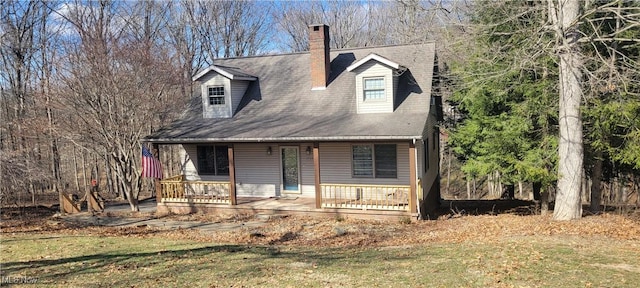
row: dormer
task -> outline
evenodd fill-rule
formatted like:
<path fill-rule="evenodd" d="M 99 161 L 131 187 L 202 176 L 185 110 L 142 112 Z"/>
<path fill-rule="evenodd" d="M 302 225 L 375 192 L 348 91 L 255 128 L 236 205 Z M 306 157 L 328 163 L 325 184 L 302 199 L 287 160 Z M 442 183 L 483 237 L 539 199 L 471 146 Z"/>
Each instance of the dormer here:
<path fill-rule="evenodd" d="M 202 71 L 193 77 L 193 81 L 199 81 L 201 84 L 201 89 L 203 113 L 203 118 L 231 118 L 236 111 L 250 83 L 258 78 L 233 67 L 227 67 L 218 65 L 214 65 Z"/>
<path fill-rule="evenodd" d="M 372 53 L 361 59 L 348 67 L 347 71 L 355 73 L 356 80 L 357 114 L 372 113 L 393 113 L 395 97 L 398 84 L 398 77 L 396 71 L 404 69 L 401 65 L 379 55 Z"/>

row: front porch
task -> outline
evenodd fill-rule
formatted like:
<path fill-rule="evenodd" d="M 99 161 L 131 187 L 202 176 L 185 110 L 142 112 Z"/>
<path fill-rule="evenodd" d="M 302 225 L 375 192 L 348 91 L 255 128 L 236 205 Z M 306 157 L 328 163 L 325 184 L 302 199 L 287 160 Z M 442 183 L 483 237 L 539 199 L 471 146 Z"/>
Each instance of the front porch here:
<path fill-rule="evenodd" d="M 283 197 L 238 197 L 231 188 L 231 181 L 202 181 L 186 180 L 182 174 L 159 181 L 159 187 L 157 195 L 158 211 L 162 213 L 188 213 L 203 212 L 210 213 L 243 214 L 249 213 L 260 214 L 290 214 L 323 215 L 327 216 L 334 215 L 365 217 L 375 217 L 381 215 L 393 217 L 408 216 L 417 216 L 416 212 L 410 213 L 410 185 L 364 185 L 342 184 L 320 184 L 320 199 L 291 195 Z"/>
<path fill-rule="evenodd" d="M 182 174 L 156 182 L 157 207 L 160 212 L 185 213 L 201 212 L 291 214 L 386 215 L 413 217 L 418 215 L 418 193 L 422 194 L 422 188 L 417 178 L 416 148 L 413 143 L 399 142 L 381 145 L 387 148 L 393 147 L 392 160 L 393 177 L 359 177 L 352 175 L 354 167 L 349 160 L 354 146 L 367 144 L 341 143 L 257 143 L 215 144 L 215 159 L 226 157 L 224 164 L 229 164 L 221 169 L 216 165 L 211 166 L 227 174 L 208 176 L 201 173 L 198 149 L 204 145 L 182 145 L 184 153 L 179 157 L 186 160 L 181 164 Z M 375 145 L 368 144 L 371 152 Z M 373 168 L 368 166 L 372 174 Z"/>
<path fill-rule="evenodd" d="M 179 214 L 202 213 L 210 213 L 226 215 L 245 215 L 250 214 L 270 216 L 281 215 L 302 215 L 314 217 L 325 217 L 371 219 L 400 219 L 408 217 L 414 218 L 418 216 L 416 213 L 412 214 L 404 210 L 378 210 L 331 208 L 315 208 L 315 199 L 302 197 L 275 197 L 267 198 L 245 197 L 238 197 L 236 205 L 227 205 L 216 203 L 209 203 L 185 201 L 177 202 L 158 202 L 157 207 L 158 213 L 172 213 Z"/>

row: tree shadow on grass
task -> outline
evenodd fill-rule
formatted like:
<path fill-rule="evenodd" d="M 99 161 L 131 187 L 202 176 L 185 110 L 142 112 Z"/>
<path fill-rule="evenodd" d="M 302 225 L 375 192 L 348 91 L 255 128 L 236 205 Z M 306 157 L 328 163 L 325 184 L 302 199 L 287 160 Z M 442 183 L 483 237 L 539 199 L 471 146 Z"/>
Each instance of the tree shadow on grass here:
<path fill-rule="evenodd" d="M 281 259 L 296 262 L 306 262 L 313 261 L 315 267 L 341 265 L 348 260 L 360 257 L 363 263 L 371 263 L 377 259 L 374 255 L 364 252 L 346 253 L 344 248 L 298 249 L 283 251 L 275 246 L 223 245 L 213 245 L 198 248 L 129 253 L 122 251 L 117 251 L 54 259 L 43 259 L 0 263 L 1 269 L 0 276 L 17 275 L 38 275 L 42 283 L 48 282 L 52 283 L 64 279 L 77 278 L 79 276 L 95 278 L 82 278 L 93 280 L 112 270 L 134 270 L 147 267 L 140 279 L 154 279 L 158 277 L 166 277 L 170 274 L 177 275 L 199 271 L 206 273 L 224 273 L 226 277 L 234 277 L 263 276 L 267 275 L 261 262 L 268 259 Z M 385 255 L 385 261 L 402 261 L 412 257 L 409 255 Z M 223 266 L 216 266 L 210 259 L 226 262 Z M 123 279 L 119 284 L 131 283 L 132 279 Z M 249 261 L 239 265 L 234 265 L 233 261 Z M 235 253 L 244 253 L 244 257 L 237 257 Z M 194 261 L 200 265 L 194 265 L 189 260 Z M 169 272 L 166 267 L 171 267 Z"/>

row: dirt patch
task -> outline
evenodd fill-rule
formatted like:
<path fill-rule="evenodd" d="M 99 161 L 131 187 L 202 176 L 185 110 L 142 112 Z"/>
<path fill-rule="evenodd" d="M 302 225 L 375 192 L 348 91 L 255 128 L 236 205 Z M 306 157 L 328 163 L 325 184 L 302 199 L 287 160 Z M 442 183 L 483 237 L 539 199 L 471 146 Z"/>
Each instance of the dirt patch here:
<path fill-rule="evenodd" d="M 57 225 L 56 221 L 51 221 L 53 216 L 58 212 L 56 209 L 44 206 L 37 206 L 33 207 L 3 207 L 0 211 L 0 231 L 4 232 L 23 231 L 46 231 L 51 226 L 55 226 Z"/>

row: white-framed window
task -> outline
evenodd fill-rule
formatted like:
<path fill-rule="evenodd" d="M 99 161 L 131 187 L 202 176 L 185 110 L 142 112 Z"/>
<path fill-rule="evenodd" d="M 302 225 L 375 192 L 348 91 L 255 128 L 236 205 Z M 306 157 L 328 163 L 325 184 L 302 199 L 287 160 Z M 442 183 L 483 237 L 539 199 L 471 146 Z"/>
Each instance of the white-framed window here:
<path fill-rule="evenodd" d="M 352 177 L 377 178 L 397 178 L 397 148 L 396 144 L 359 144 L 355 145 L 352 145 Z"/>
<path fill-rule="evenodd" d="M 371 100 L 383 100 L 386 98 L 385 91 L 385 77 L 368 77 L 363 79 L 363 95 L 364 101 Z"/>
<path fill-rule="evenodd" d="M 209 105 L 224 105 L 225 101 L 224 86 L 211 86 L 209 87 L 208 88 L 208 93 Z"/>

